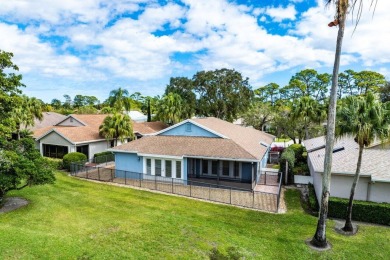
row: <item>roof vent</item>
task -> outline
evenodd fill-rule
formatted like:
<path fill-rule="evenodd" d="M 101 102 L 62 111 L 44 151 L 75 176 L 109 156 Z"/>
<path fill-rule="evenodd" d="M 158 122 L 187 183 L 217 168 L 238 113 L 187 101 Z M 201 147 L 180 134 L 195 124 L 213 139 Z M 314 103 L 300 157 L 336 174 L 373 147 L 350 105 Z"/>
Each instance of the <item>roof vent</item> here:
<path fill-rule="evenodd" d="M 270 146 L 266 143 L 262 141 L 261 140 L 260 144 L 267 148 Z"/>

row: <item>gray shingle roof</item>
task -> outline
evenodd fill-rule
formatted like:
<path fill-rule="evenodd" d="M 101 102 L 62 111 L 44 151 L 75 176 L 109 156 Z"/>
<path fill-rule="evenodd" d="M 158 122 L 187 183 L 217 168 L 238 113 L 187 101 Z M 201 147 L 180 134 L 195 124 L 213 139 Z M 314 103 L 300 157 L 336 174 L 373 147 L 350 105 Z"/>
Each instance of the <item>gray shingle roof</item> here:
<path fill-rule="evenodd" d="M 364 148 L 361 171 L 361 176 L 371 176 L 371 181 L 386 182 L 390 182 L 390 149 L 381 149 L 381 147 L 374 148 Z M 344 147 L 344 150 L 333 153 L 332 162 L 332 173 L 351 175 L 355 175 L 358 157 L 358 144 L 354 141 L 353 137 L 343 137 L 335 141 L 334 149 Z M 319 137 L 303 141 L 305 146 L 308 151 L 308 157 L 314 169 L 314 171 L 323 173 L 324 167 L 324 162 L 325 148 L 315 150 L 326 144 L 325 143 L 325 137 Z M 311 153 L 310 150 L 314 150 Z"/>

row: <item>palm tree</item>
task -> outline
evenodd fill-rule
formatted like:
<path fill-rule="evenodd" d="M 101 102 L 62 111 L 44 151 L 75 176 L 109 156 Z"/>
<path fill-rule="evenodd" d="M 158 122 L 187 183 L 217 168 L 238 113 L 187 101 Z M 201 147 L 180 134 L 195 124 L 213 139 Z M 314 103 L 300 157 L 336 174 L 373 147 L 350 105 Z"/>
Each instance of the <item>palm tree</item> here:
<path fill-rule="evenodd" d="M 323 108 L 319 103 L 319 102 L 309 96 L 304 96 L 300 98 L 295 100 L 292 104 L 292 116 L 293 120 L 300 119 L 302 119 L 304 124 L 305 135 L 305 139 L 309 139 L 310 138 L 309 133 L 309 126 L 311 122 L 319 123 L 323 121 L 326 116 L 325 112 Z"/>
<path fill-rule="evenodd" d="M 378 137 L 382 141 L 390 136 L 390 123 L 389 116 L 384 104 L 382 104 L 370 91 L 364 96 L 351 96 L 346 98 L 337 114 L 337 124 L 336 135 L 339 136 L 352 135 L 359 146 L 358 160 L 355 175 L 351 189 L 345 225 L 342 229 L 346 232 L 350 232 L 353 231 L 352 220 L 352 210 L 355 191 L 359 178 L 360 174 L 362 159 L 364 148 L 368 146 Z"/>
<path fill-rule="evenodd" d="M 42 102 L 34 97 L 30 98 L 27 96 L 23 95 L 19 97 L 19 105 L 15 108 L 14 109 L 13 114 L 13 118 L 16 124 L 17 138 L 20 139 L 20 133 L 22 124 L 26 129 L 29 126 L 33 126 L 35 123 L 35 119 L 43 120 L 42 107 Z"/>
<path fill-rule="evenodd" d="M 130 99 L 128 90 L 120 88 L 117 89 L 113 90 L 112 90 L 109 95 L 108 101 L 111 107 L 115 108 L 118 112 L 123 112 L 123 111 L 127 112 L 130 111 L 131 105 L 131 97 Z"/>
<path fill-rule="evenodd" d="M 167 93 L 169 94 L 163 96 L 161 100 L 159 101 L 158 106 L 157 116 L 160 120 L 165 122 L 170 125 L 178 123 L 179 121 L 183 119 L 182 106 L 182 100 L 181 96 L 175 93 Z"/>
<path fill-rule="evenodd" d="M 314 236 L 311 241 L 311 245 L 321 248 L 326 248 L 328 245 L 326 237 L 326 222 L 328 210 L 328 204 L 330 192 L 331 169 L 332 159 L 332 154 L 334 145 L 337 95 L 338 79 L 340 60 L 343 39 L 345 26 L 345 22 L 349 8 L 353 10 L 358 7 L 357 17 L 356 21 L 358 22 L 361 14 L 362 2 L 364 0 L 326 0 L 328 4 L 335 3 L 336 10 L 335 21 L 329 23 L 329 26 L 333 26 L 338 25 L 338 33 L 337 37 L 335 57 L 332 76 L 332 82 L 328 112 L 327 128 L 324 167 L 324 173 L 322 179 L 322 190 L 320 208 L 316 231 Z M 371 0 L 372 5 L 376 0 Z"/>
<path fill-rule="evenodd" d="M 134 136 L 132 124 L 132 122 L 129 116 L 127 115 L 122 114 L 118 113 L 113 114 L 115 115 L 110 115 L 105 118 L 102 124 L 99 128 L 99 133 L 107 139 L 107 140 L 114 139 L 116 147 L 118 144 L 118 138 L 123 143 L 125 138 L 133 138 Z"/>

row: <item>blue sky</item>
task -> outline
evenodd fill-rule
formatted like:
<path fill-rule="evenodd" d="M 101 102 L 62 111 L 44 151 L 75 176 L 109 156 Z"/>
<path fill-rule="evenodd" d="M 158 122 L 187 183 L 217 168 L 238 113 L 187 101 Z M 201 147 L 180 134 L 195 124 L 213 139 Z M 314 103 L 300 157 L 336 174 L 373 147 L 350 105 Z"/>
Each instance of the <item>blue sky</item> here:
<path fill-rule="evenodd" d="M 119 0 L 114 1 L 100 0 L 70 0 L 62 1 L 40 0 L 24 0 L 12 1 L 0 0 L 0 49 L 14 53 L 14 61 L 19 67 L 26 87 L 23 92 L 49 102 L 54 98 L 63 99 L 63 95 L 93 95 L 104 101 L 111 90 L 120 87 L 128 89 L 130 93 L 138 91 L 145 95 L 162 95 L 170 77 L 184 76 L 191 77 L 198 71 L 225 68 L 236 69 L 249 79 L 254 89 L 271 82 L 284 86 L 295 73 L 306 68 L 313 68 L 321 72 L 332 72 L 337 29 L 326 26 L 334 17 L 334 7 L 324 7 L 324 1 L 285 0 L 281 1 L 229 0 L 185 0 L 181 1 Z M 342 69 L 375 70 L 390 78 L 390 29 L 387 11 L 390 7 L 390 1 L 379 1 L 374 16 L 366 5 L 356 32 L 352 34 L 354 27 L 352 20 L 348 20 L 343 47 Z"/>

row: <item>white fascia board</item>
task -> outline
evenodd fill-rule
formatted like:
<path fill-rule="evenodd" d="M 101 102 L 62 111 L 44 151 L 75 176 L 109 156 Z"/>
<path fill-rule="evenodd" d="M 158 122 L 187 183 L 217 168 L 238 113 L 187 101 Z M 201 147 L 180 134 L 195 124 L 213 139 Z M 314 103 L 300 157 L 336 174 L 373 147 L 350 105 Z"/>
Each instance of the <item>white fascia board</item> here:
<path fill-rule="evenodd" d="M 138 151 L 128 151 L 117 149 L 113 149 L 110 148 L 106 150 L 112 152 L 116 153 L 114 152 L 121 153 L 125 153 L 138 154 Z"/>
<path fill-rule="evenodd" d="M 260 162 L 262 161 L 252 159 L 248 159 L 234 158 L 229 158 L 217 157 L 199 156 L 194 156 L 188 155 L 190 156 L 185 155 L 182 157 L 193 158 L 200 159 L 217 160 L 234 161 L 246 162 L 250 162 L 255 163 Z"/>
<path fill-rule="evenodd" d="M 166 155 L 150 154 L 146 154 L 140 153 L 138 154 L 139 156 L 148 157 L 164 158 L 173 159 L 183 159 L 183 156 L 176 156 Z"/>
<path fill-rule="evenodd" d="M 83 122 L 79 119 L 76 118 L 76 116 L 75 118 L 73 114 L 68 115 L 65 119 L 64 119 L 56 124 L 55 126 L 60 126 L 58 125 L 65 121 L 69 118 L 72 118 L 80 123 L 84 126 L 87 126 L 87 124 Z"/>
<path fill-rule="evenodd" d="M 80 144 L 91 143 L 96 142 L 107 141 L 107 139 L 99 139 L 95 140 L 91 140 L 78 142 L 75 142 L 75 144 Z"/>

